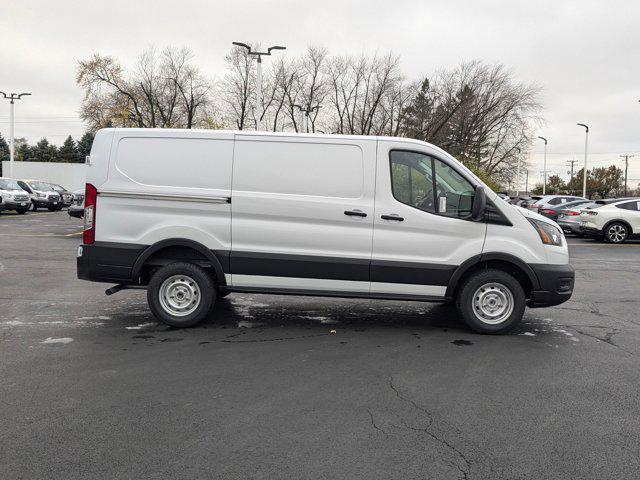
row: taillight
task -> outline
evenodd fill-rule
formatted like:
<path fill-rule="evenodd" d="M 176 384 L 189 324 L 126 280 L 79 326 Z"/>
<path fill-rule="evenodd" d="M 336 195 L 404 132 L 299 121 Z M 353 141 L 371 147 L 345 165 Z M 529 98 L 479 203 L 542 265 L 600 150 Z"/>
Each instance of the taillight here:
<path fill-rule="evenodd" d="M 552 215 L 556 213 L 556 211 L 552 209 L 543 209 L 538 212 L 548 214 Z"/>
<path fill-rule="evenodd" d="M 85 202 L 84 221 L 83 244 L 93 244 L 95 240 L 95 219 L 96 211 L 97 189 L 91 184 L 87 183 L 85 191 Z"/>
<path fill-rule="evenodd" d="M 532 204 L 531 206 L 530 204 L 528 208 L 536 210 L 537 210 L 541 207 L 537 204 Z"/>
<path fill-rule="evenodd" d="M 575 211 L 571 210 L 565 210 L 563 213 L 568 216 L 575 216 L 580 215 L 580 212 Z"/>

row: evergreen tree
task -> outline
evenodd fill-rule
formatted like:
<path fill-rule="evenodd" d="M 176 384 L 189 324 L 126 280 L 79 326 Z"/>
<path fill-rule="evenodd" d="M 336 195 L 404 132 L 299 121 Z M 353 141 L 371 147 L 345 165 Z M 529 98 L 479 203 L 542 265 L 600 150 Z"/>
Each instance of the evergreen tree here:
<path fill-rule="evenodd" d="M 10 159 L 10 155 L 9 146 L 5 139 L 3 138 L 1 134 L 0 135 L 0 176 L 2 176 L 2 161 L 9 161 Z"/>
<path fill-rule="evenodd" d="M 95 135 L 93 132 L 87 131 L 81 138 L 77 143 L 78 157 L 78 162 L 83 163 L 85 162 L 85 158 L 90 154 L 91 148 Z"/>
<path fill-rule="evenodd" d="M 3 137 L 0 133 L 0 162 L 3 161 L 9 161 L 10 159 L 10 151 L 8 143 Z"/>
<path fill-rule="evenodd" d="M 78 149 L 75 142 L 71 136 L 68 136 L 58 151 L 58 156 L 57 161 L 61 162 L 70 163 L 78 162 L 79 158 Z"/>
<path fill-rule="evenodd" d="M 31 156 L 31 149 L 26 142 L 24 142 L 19 145 L 16 149 L 16 156 L 15 160 L 20 161 L 32 161 Z"/>
<path fill-rule="evenodd" d="M 45 137 L 34 146 L 30 148 L 30 160 L 40 162 L 52 162 L 56 161 L 57 157 L 57 147 L 49 143 L 49 142 Z"/>

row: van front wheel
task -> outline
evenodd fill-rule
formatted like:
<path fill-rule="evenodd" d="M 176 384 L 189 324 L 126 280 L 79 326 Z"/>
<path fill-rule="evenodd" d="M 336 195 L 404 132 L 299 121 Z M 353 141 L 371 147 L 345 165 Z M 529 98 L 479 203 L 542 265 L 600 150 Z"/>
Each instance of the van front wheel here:
<path fill-rule="evenodd" d="M 194 326 L 205 318 L 216 300 L 216 290 L 212 278 L 201 268 L 193 264 L 182 262 L 176 262 L 161 268 L 152 276 L 147 289 L 147 298 L 150 309 L 156 318 L 173 327 L 187 327 Z"/>
<path fill-rule="evenodd" d="M 512 276 L 500 270 L 488 269 L 473 274 L 465 280 L 458 293 L 456 301 L 456 305 L 459 313 L 470 328 L 479 333 L 499 334 L 507 332 L 520 322 L 524 312 L 526 300 L 524 290 L 518 281 Z"/>

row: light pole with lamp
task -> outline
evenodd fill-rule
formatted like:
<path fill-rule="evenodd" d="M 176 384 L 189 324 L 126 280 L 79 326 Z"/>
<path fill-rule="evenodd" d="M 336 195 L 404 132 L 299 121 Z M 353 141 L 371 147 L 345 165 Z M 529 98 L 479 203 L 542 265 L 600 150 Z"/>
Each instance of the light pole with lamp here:
<path fill-rule="evenodd" d="M 9 95 L 3 92 L 0 92 L 3 96 L 3 98 L 10 101 L 10 158 L 9 177 L 13 177 L 14 157 L 14 100 L 20 100 L 24 96 L 28 96 L 32 94 L 28 93 L 24 93 L 18 94 L 12 93 Z"/>
<path fill-rule="evenodd" d="M 266 52 L 261 52 L 253 51 L 249 45 L 241 42 L 232 42 L 233 45 L 246 48 L 248 52 L 248 55 L 257 57 L 256 91 L 257 115 L 257 129 L 260 130 L 263 113 L 262 100 L 262 62 L 261 58 L 263 55 L 270 56 L 272 50 L 284 50 L 287 48 L 283 46 L 272 46 L 268 48 Z"/>
<path fill-rule="evenodd" d="M 587 198 L 586 196 L 587 174 L 587 164 L 588 142 L 589 128 L 586 124 L 580 123 L 576 124 L 585 128 L 585 152 L 584 156 L 583 179 L 583 198 Z"/>
<path fill-rule="evenodd" d="M 542 194 L 544 195 L 546 194 L 547 172 L 547 144 L 548 142 L 546 138 L 541 136 L 538 136 L 538 138 L 544 141 L 544 151 L 543 172 L 543 189 Z"/>
<path fill-rule="evenodd" d="M 306 119 L 305 124 L 305 129 L 306 133 L 309 133 L 309 118 L 311 113 L 320 109 L 321 108 L 320 104 L 313 107 L 308 106 L 306 107 L 296 104 L 292 105 L 297 108 L 303 113 L 304 113 Z"/>

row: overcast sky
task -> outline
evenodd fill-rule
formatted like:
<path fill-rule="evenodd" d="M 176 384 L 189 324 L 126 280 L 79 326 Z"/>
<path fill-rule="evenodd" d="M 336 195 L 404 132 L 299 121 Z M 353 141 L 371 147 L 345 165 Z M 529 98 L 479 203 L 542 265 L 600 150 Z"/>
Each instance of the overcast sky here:
<path fill-rule="evenodd" d="M 589 149 L 591 165 L 623 164 L 621 153 L 638 153 L 630 162 L 630 175 L 635 186 L 640 178 L 640 1 L 537 0 L 478 0 L 472 1 L 436 0 L 350 1 L 346 0 L 228 1 L 111 0 L 104 2 L 60 0 L 3 0 L 0 19 L 0 91 L 32 92 L 33 96 L 16 104 L 16 136 L 25 136 L 31 143 L 45 136 L 59 145 L 69 133 L 79 138 L 84 129 L 77 115 L 83 94 L 75 84 L 76 61 L 97 53 L 115 56 L 126 66 L 131 65 L 146 46 L 187 46 L 195 52 L 196 62 L 213 80 L 224 75 L 224 57 L 233 41 L 287 45 L 286 55 L 300 55 L 308 45 L 326 46 L 330 53 L 393 52 L 400 55 L 406 77 L 418 78 L 442 68 L 453 67 L 465 60 L 478 59 L 506 64 L 518 80 L 542 86 L 545 124 L 538 133 L 549 138 L 549 170 L 566 176 L 566 160 L 583 160 L 584 132 L 575 122 L 586 122 L 591 128 Z M 542 141 L 531 150 L 532 178 L 538 181 L 542 163 Z M 8 138 L 9 102 L 0 103 L 0 132 Z"/>

